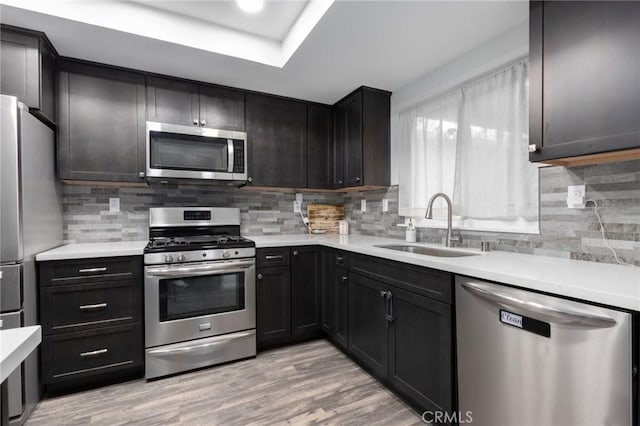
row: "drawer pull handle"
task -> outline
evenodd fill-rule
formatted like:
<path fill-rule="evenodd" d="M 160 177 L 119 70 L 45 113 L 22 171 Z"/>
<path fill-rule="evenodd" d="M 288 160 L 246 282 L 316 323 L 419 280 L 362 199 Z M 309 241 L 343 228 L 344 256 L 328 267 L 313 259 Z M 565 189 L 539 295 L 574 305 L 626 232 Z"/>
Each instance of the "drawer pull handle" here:
<path fill-rule="evenodd" d="M 344 260 L 345 259 L 341 256 L 336 256 L 336 262 L 340 264 L 342 264 Z"/>
<path fill-rule="evenodd" d="M 107 307 L 107 303 L 98 303 L 100 304 L 83 305 L 79 306 L 79 309 L 82 310 L 92 310 L 105 308 Z"/>
<path fill-rule="evenodd" d="M 80 353 L 80 356 L 83 357 L 97 356 L 100 355 L 107 353 L 109 351 L 105 348 L 103 349 Z"/>
<path fill-rule="evenodd" d="M 94 268 L 89 268 L 81 269 L 80 268 L 79 273 L 88 273 L 103 272 L 107 271 L 107 268 L 105 267 L 98 267 Z"/>
<path fill-rule="evenodd" d="M 279 260 L 283 259 L 283 255 L 266 255 L 265 258 L 267 260 Z"/>

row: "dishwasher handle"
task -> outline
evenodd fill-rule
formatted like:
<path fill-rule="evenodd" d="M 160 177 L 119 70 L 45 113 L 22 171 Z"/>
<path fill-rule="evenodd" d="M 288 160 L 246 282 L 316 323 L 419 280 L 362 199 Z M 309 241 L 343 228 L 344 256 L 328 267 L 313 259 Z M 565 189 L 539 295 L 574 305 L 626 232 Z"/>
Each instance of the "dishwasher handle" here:
<path fill-rule="evenodd" d="M 570 309 L 561 309 L 531 301 L 523 300 L 510 293 L 508 288 L 497 290 L 492 286 L 484 285 L 479 283 L 463 282 L 461 286 L 472 293 L 484 299 L 498 304 L 504 307 L 517 309 L 521 312 L 532 314 L 537 317 L 548 322 L 600 328 L 609 328 L 615 326 L 617 323 L 615 319 L 605 316 L 581 312 Z"/>

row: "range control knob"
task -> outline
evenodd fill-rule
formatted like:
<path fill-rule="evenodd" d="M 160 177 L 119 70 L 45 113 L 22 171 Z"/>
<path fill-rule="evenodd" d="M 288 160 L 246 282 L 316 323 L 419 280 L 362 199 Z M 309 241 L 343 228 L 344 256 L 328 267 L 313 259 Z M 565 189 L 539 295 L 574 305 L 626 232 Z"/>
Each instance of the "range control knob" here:
<path fill-rule="evenodd" d="M 225 258 L 229 258 L 231 256 L 231 252 L 230 254 L 229 250 L 224 250 L 222 253 L 222 257 Z"/>
<path fill-rule="evenodd" d="M 177 257 L 177 261 L 182 262 L 186 261 L 186 256 L 183 254 L 179 254 Z"/>
<path fill-rule="evenodd" d="M 167 263 L 173 262 L 174 260 L 174 259 L 173 255 L 168 254 L 164 256 L 164 261 Z"/>

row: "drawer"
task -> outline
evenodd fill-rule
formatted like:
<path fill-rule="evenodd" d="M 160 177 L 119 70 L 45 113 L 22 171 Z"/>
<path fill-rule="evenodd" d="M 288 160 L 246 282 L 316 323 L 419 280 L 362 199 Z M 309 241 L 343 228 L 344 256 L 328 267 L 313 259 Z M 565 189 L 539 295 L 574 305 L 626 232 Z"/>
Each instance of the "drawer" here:
<path fill-rule="evenodd" d="M 142 365 L 143 355 L 143 339 L 141 323 L 123 326 L 109 327 L 97 330 L 57 335 L 44 338 L 42 346 L 42 359 L 43 381 L 47 384 L 56 383 L 130 368 Z"/>
<path fill-rule="evenodd" d="M 121 281 L 96 283 L 76 285 L 65 285 L 45 287 L 41 288 L 41 319 L 44 334 L 65 333 L 92 328 L 118 325 L 123 323 L 142 322 L 142 280 L 127 280 Z"/>
<path fill-rule="evenodd" d="M 256 255 L 257 256 L 256 263 L 257 268 L 269 267 L 282 266 L 288 266 L 290 261 L 290 251 L 289 247 L 276 247 L 274 248 L 266 248 L 258 249 Z"/>
<path fill-rule="evenodd" d="M 348 267 L 348 253 L 340 250 L 333 250 L 332 257 L 332 261 L 335 268 L 342 269 L 347 269 Z"/>
<path fill-rule="evenodd" d="M 454 278 L 452 273 L 437 270 L 369 256 L 352 254 L 349 258 L 349 272 L 358 274 L 392 286 L 398 287 L 445 303 L 452 304 L 453 298 L 453 284 Z"/>
<path fill-rule="evenodd" d="M 100 281 L 127 280 L 142 277 L 142 256 L 128 256 L 126 257 L 114 257 L 68 260 L 41 262 L 39 265 L 41 286 L 48 286 L 66 284 L 75 284 Z"/>

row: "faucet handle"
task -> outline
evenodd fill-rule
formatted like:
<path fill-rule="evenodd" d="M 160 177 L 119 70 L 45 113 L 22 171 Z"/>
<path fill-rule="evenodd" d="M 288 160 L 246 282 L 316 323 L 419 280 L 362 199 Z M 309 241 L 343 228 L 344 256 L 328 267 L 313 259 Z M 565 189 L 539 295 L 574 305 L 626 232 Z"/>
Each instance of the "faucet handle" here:
<path fill-rule="evenodd" d="M 463 240 L 461 232 L 459 229 L 452 229 L 452 234 L 457 234 L 457 236 L 453 236 L 449 238 L 449 241 L 454 243 L 461 244 L 462 244 Z"/>

